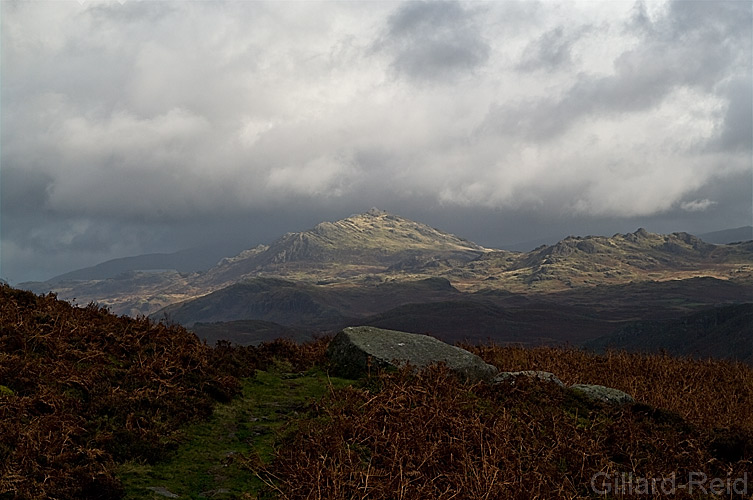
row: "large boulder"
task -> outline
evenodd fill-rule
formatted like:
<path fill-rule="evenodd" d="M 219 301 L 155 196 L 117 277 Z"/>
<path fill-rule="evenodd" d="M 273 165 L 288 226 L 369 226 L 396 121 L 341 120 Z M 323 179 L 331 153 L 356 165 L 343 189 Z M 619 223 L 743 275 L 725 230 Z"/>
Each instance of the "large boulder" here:
<path fill-rule="evenodd" d="M 498 371 L 494 366 L 486 363 L 479 357 L 463 349 L 455 347 L 425 335 L 383 329 L 367 326 L 346 328 L 336 335 L 328 347 L 327 355 L 334 364 L 336 373 L 347 377 L 356 378 L 365 374 L 369 368 L 381 368 L 396 367 L 406 364 L 419 368 L 441 362 L 446 364 L 451 371 L 468 381 L 491 381 Z"/>

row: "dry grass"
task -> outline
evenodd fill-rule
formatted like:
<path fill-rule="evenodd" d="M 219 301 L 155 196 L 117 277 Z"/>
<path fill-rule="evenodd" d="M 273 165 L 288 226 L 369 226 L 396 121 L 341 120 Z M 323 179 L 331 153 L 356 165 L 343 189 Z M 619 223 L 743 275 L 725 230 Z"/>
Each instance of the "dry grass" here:
<path fill-rule="evenodd" d="M 382 373 L 348 387 L 330 391 L 284 433 L 271 464 L 251 458 L 244 462 L 269 483 L 267 496 L 285 499 L 460 499 L 605 498 L 595 493 L 590 480 L 600 472 L 604 477 L 675 478 L 677 487 L 685 484 L 691 471 L 720 479 L 748 476 L 748 497 L 753 491 L 753 370 L 749 366 L 719 361 L 696 361 L 665 356 L 616 353 L 600 356 L 569 349 L 486 346 L 465 346 L 503 370 L 547 370 L 567 383 L 597 383 L 621 389 L 637 397 L 638 405 L 611 407 L 591 403 L 575 393 L 547 383 L 524 380 L 512 385 L 463 384 L 440 365 L 421 372 Z M 115 316 L 96 306 L 77 308 L 48 296 L 41 297 L 4 286 L 0 288 L 0 498 L 115 499 L 123 491 L 113 473 L 116 463 L 126 460 L 159 461 L 177 440 L 182 426 L 208 416 L 217 400 L 228 400 L 238 393 L 238 379 L 276 362 L 292 373 L 323 365 L 328 338 L 302 345 L 280 340 L 257 347 L 237 348 L 224 343 L 212 350 L 183 328 Z M 677 490 L 673 498 L 704 498 L 686 490 Z M 632 495 L 610 494 L 607 499 Z"/>
<path fill-rule="evenodd" d="M 113 474 L 114 462 L 132 458 L 152 461 L 160 459 L 175 441 L 180 427 L 210 414 L 214 399 L 227 400 L 238 392 L 239 384 L 235 377 L 218 372 L 210 362 L 211 350 L 185 329 L 155 324 L 146 319 L 117 317 L 94 305 L 79 309 L 57 299 L 54 295 L 40 296 L 3 286 L 0 290 L 0 467 L 0 496 L 4 498 L 40 499 L 45 498 L 119 498 L 121 488 Z"/>
<path fill-rule="evenodd" d="M 622 408 L 599 406 L 553 384 L 530 381 L 511 385 L 463 385 L 441 366 L 416 374 L 405 371 L 371 378 L 365 386 L 334 391 L 316 406 L 310 418 L 300 425 L 293 438 L 281 445 L 275 462 L 270 467 L 256 467 L 283 499 L 380 499 L 473 498 L 510 499 L 599 497 L 591 483 L 595 475 L 599 479 L 620 477 L 674 479 L 676 487 L 687 483 L 691 473 L 704 473 L 709 478 L 753 478 L 753 392 L 753 370 L 745 366 L 721 362 L 701 362 L 658 356 L 615 354 L 603 357 L 566 349 L 526 349 L 487 346 L 475 348 L 482 356 L 506 370 L 535 369 L 550 370 L 567 382 L 589 382 L 615 386 L 635 394 L 642 403 Z M 698 490 L 676 489 L 673 498 L 700 498 Z M 644 496 L 627 494 L 613 497 Z"/>
<path fill-rule="evenodd" d="M 580 383 L 600 384 L 622 390 L 634 396 L 638 402 L 676 412 L 690 423 L 705 428 L 719 428 L 738 427 L 753 430 L 753 371 L 749 365 L 712 359 L 700 360 L 674 357 L 663 354 L 648 355 L 619 352 L 610 352 L 605 355 L 597 355 L 580 350 L 545 347 L 532 348 L 488 346 L 463 346 L 502 370 L 511 371 L 534 369 L 552 372 L 567 384 Z"/>
<path fill-rule="evenodd" d="M 0 499 L 114 499 L 122 496 L 122 488 L 114 473 L 117 464 L 129 460 L 155 462 L 165 458 L 180 440 L 182 427 L 210 416 L 216 401 L 227 401 L 239 394 L 239 378 L 254 376 L 255 370 L 282 361 L 293 370 L 304 370 L 323 360 L 328 338 L 301 345 L 282 339 L 256 347 L 240 348 L 222 342 L 213 350 L 184 328 L 155 323 L 145 318 L 118 317 L 95 305 L 80 308 L 56 299 L 55 295 L 42 296 L 0 285 Z"/>

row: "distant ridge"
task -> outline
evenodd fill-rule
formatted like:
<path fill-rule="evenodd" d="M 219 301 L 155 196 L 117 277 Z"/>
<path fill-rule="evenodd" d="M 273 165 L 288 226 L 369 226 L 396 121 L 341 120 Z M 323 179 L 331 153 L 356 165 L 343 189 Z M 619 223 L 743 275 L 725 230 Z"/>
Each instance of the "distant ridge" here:
<path fill-rule="evenodd" d="M 439 279 L 463 294 L 486 291 L 525 295 L 585 290 L 600 286 L 673 281 L 704 277 L 720 280 L 753 280 L 753 242 L 730 245 L 714 245 L 688 233 L 656 234 L 640 229 L 632 233 L 603 236 L 570 236 L 550 246 L 543 246 L 526 253 L 491 249 L 415 221 L 376 208 L 332 222 L 323 222 L 306 231 L 288 233 L 268 245 L 260 245 L 224 259 L 204 272 L 176 272 L 174 262 L 164 263 L 161 255 L 150 255 L 148 265 L 138 261 L 140 272 L 132 270 L 103 278 L 73 279 L 25 285 L 40 294 L 52 290 L 62 299 L 75 299 L 79 303 L 96 302 L 119 314 L 152 315 L 163 309 L 181 323 L 259 320 L 301 327 L 347 321 L 352 312 L 342 306 L 343 295 L 323 295 L 325 288 L 348 289 L 347 302 L 360 310 L 356 316 L 361 318 L 413 303 L 432 302 L 413 286 L 389 292 L 401 296 L 397 302 L 374 308 L 372 289 L 386 283 L 415 283 L 430 279 Z M 260 279 L 288 281 L 296 287 L 273 286 L 269 292 L 248 294 L 247 282 Z M 462 315 L 476 321 L 471 309 L 465 308 Z M 180 304 L 180 310 L 164 307 Z M 201 313 L 202 304 L 212 306 Z M 497 314 L 486 310 L 490 318 Z M 238 300 L 245 292 L 247 299 Z"/>
<path fill-rule="evenodd" d="M 753 240 L 753 226 L 744 226 L 739 228 L 721 230 L 697 235 L 703 240 L 710 243 L 719 244 L 728 244 L 738 242 L 744 242 Z"/>
<path fill-rule="evenodd" d="M 213 251 L 202 248 L 193 248 L 171 253 L 153 253 L 114 259 L 103 262 L 96 265 L 68 272 L 54 277 L 46 281 L 46 283 L 57 283 L 65 281 L 98 280 L 113 278 L 121 274 L 133 271 L 164 270 L 174 270 L 180 272 L 195 272 L 208 269 L 215 265 L 223 256 L 217 250 Z"/>

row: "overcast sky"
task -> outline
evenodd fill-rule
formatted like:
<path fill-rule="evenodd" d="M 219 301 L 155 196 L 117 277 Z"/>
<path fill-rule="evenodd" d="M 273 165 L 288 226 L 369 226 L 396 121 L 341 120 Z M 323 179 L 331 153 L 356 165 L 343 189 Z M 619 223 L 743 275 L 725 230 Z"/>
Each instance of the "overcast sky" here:
<path fill-rule="evenodd" d="M 400 2 L 31 1 L 1 1 L 1 117 L 2 255 L 1 277 L 12 282 L 37 280 L 116 257 L 177 250 L 216 241 L 236 249 L 267 242 L 284 233 L 376 207 L 412 218 L 490 246 L 575 234 L 610 234 L 645 227 L 656 232 L 689 231 L 698 233 L 752 224 L 752 3 L 748 1 Z"/>

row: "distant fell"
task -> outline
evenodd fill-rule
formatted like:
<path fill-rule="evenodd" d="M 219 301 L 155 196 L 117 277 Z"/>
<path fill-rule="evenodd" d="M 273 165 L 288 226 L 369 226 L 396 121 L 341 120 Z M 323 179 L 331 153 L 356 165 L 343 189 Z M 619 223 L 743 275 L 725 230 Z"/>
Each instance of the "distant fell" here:
<path fill-rule="evenodd" d="M 333 222 L 323 222 L 306 231 L 286 234 L 268 246 L 260 246 L 224 260 L 204 276 L 207 283 L 218 284 L 241 279 L 260 272 L 284 274 L 322 270 L 328 270 L 335 275 L 346 276 L 368 272 L 382 272 L 391 267 L 398 268 L 428 265 L 447 266 L 459 265 L 474 259 L 488 251 L 483 247 L 467 240 L 411 220 L 374 208 L 364 213 L 355 215 Z"/>
<path fill-rule="evenodd" d="M 135 271 L 147 271 L 172 270 L 185 273 L 189 273 L 206 270 L 214 266 L 223 256 L 220 250 L 209 248 L 192 248 L 170 253 L 152 253 L 109 260 L 96 265 L 68 272 L 49 279 L 44 283 L 56 283 L 68 281 L 101 280 L 113 278 L 124 273 Z"/>
<path fill-rule="evenodd" d="M 605 285 L 683 280 L 706 277 L 722 280 L 753 279 L 753 241 L 729 245 L 715 245 L 687 233 L 657 234 L 640 229 L 632 233 L 603 236 L 570 236 L 552 245 L 542 246 L 525 253 L 486 248 L 462 238 L 394 214 L 373 209 L 332 222 L 323 222 L 306 231 L 286 234 L 268 245 L 260 245 L 224 259 L 204 272 L 148 271 L 129 271 L 112 277 L 83 280 L 72 279 L 25 285 L 39 293 L 55 291 L 61 299 L 76 299 L 78 303 L 96 302 L 119 314 L 151 315 L 163 308 L 202 297 L 211 307 L 197 315 L 194 306 L 180 310 L 180 323 L 259 320 L 300 327 L 302 320 L 317 328 L 353 318 L 379 314 L 408 303 L 402 299 L 410 296 L 415 303 L 435 302 L 440 298 L 422 299 L 426 291 L 414 293 L 415 285 L 406 285 L 399 303 L 372 302 L 372 289 L 388 283 L 414 283 L 437 278 L 463 293 L 491 290 L 524 295 L 556 293 Z M 232 297 L 249 293 L 246 283 L 258 279 L 276 279 L 299 284 L 298 290 L 276 285 L 264 297 L 256 292 L 245 303 Z M 321 287 L 347 288 L 348 306 L 320 301 L 328 291 Z M 314 300 L 303 309 L 301 292 Z M 274 300 L 282 300 L 276 307 L 270 306 Z"/>
<path fill-rule="evenodd" d="M 744 242 L 753 240 L 753 226 L 745 226 L 736 228 L 722 230 L 701 234 L 699 236 L 700 238 L 710 243 L 719 244 L 728 244 L 738 242 Z"/>
<path fill-rule="evenodd" d="M 653 233 L 641 228 L 632 233 L 616 234 L 610 237 L 602 236 L 570 236 L 553 245 L 540 247 L 530 252 L 516 255 L 489 253 L 465 267 L 477 277 L 488 276 L 499 282 L 505 282 L 507 289 L 522 292 L 529 290 L 552 291 L 601 284 L 616 284 L 634 281 L 656 281 L 704 276 L 724 277 L 730 275 L 731 270 L 749 272 L 753 263 L 753 242 L 734 245 L 714 245 L 688 233 L 679 232 L 666 235 Z"/>

